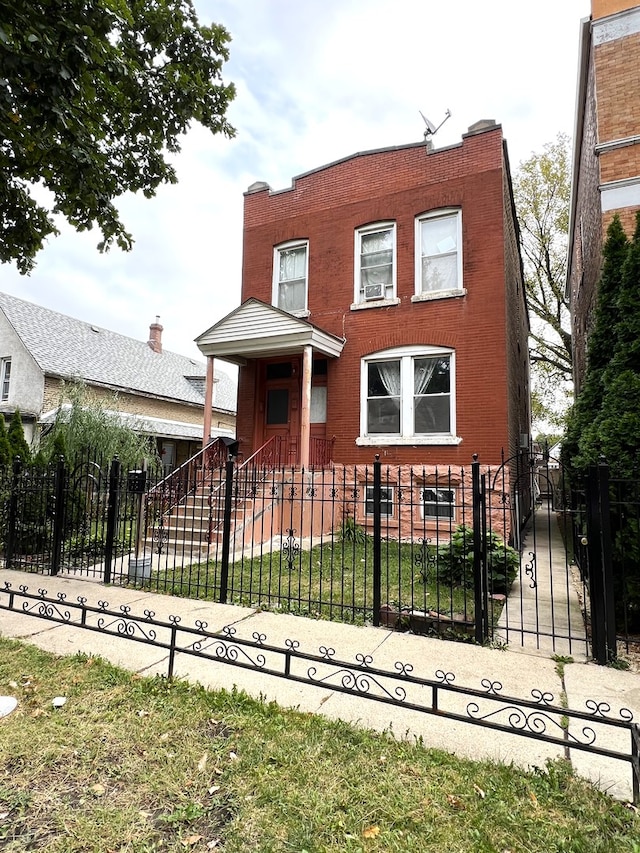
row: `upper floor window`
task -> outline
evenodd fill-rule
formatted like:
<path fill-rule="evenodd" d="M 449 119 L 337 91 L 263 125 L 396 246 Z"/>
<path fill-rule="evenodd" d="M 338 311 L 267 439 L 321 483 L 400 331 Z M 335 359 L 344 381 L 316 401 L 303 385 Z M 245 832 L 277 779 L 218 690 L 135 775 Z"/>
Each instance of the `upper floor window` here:
<path fill-rule="evenodd" d="M 396 288 L 396 238 L 395 223 L 385 222 L 367 226 L 356 230 L 355 261 L 355 304 L 364 304 L 394 298 Z"/>
<path fill-rule="evenodd" d="M 275 248 L 274 261 L 273 304 L 285 311 L 296 314 L 301 314 L 307 311 L 308 252 L 308 241 L 297 241 L 284 244 Z"/>
<path fill-rule="evenodd" d="M 462 243 L 461 210 L 449 210 L 429 213 L 417 218 L 416 223 L 416 297 L 427 298 L 440 295 L 452 295 L 463 290 L 462 257 L 461 247 Z"/>
<path fill-rule="evenodd" d="M 10 378 L 11 372 L 11 359 L 10 357 L 2 359 L 0 370 L 0 389 L 1 387 L 0 398 L 3 401 L 7 401 L 9 398 Z"/>
<path fill-rule="evenodd" d="M 413 348 L 390 350 L 372 355 L 362 360 L 361 387 L 361 433 L 357 443 L 362 445 L 411 443 L 436 444 L 458 443 L 455 433 L 455 368 L 453 351 L 433 347 Z"/>

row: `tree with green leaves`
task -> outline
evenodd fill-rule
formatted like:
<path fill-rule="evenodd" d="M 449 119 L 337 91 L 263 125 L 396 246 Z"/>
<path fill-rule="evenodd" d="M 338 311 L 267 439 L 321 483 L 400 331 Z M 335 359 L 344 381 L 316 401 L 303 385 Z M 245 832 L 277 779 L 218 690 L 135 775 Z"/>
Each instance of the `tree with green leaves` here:
<path fill-rule="evenodd" d="M 0 468 L 6 468 L 12 461 L 11 450 L 8 439 L 4 415 L 0 414 Z"/>
<path fill-rule="evenodd" d="M 640 287 L 640 214 L 638 212 L 633 240 L 625 245 L 619 233 L 621 226 L 612 224 L 605 248 L 605 271 L 608 275 L 603 274 L 598 293 L 597 312 L 588 350 L 589 357 L 585 379 L 585 394 L 581 393 L 581 417 L 576 466 L 583 468 L 604 456 L 608 462 L 613 477 L 626 477 L 638 474 L 638 459 L 640 452 L 640 305 L 637 297 Z"/>
<path fill-rule="evenodd" d="M 567 419 L 566 435 L 563 444 L 563 458 L 571 473 L 584 469 L 590 462 L 596 462 L 603 449 L 597 438 L 597 425 L 607 391 L 607 383 L 613 379 L 610 372 L 612 357 L 618 348 L 618 339 L 620 315 L 618 304 L 622 289 L 624 267 L 629 251 L 629 242 L 618 215 L 615 215 L 609 226 L 603 250 L 603 268 L 598 287 L 587 351 L 587 366 L 581 391 Z"/>
<path fill-rule="evenodd" d="M 530 354 L 534 392 L 533 407 L 535 416 L 558 423 L 554 411 L 566 409 L 566 392 L 572 380 L 572 349 L 569 308 L 565 294 L 566 262 L 570 193 L 570 142 L 566 134 L 558 134 L 556 140 L 545 145 L 542 152 L 533 154 L 528 160 L 521 162 L 513 182 L 515 203 L 520 228 L 525 284 L 531 322 Z M 565 390 L 558 400 L 558 389 Z"/>
<path fill-rule="evenodd" d="M 122 222 L 114 201 L 124 193 L 141 191 L 151 198 L 161 183 L 176 183 L 176 172 L 168 157 L 180 150 L 180 138 L 196 120 L 214 134 L 235 135 L 224 114 L 235 93 L 233 85 L 222 82 L 221 68 L 228 55 L 229 34 L 221 25 L 202 26 L 190 0 L 4 0 L 0 17 L 0 262 L 15 262 L 21 273 L 29 273 L 46 237 L 58 232 L 52 215 L 61 213 L 78 231 L 97 227 L 102 235 L 98 247 L 102 252 L 115 244 L 127 251 L 134 241 Z M 50 192 L 49 201 L 39 189 L 43 186 Z"/>
<path fill-rule="evenodd" d="M 39 458 L 40 465 L 57 460 L 61 454 L 73 464 L 87 459 L 109 461 L 117 455 L 125 470 L 137 468 L 146 458 L 152 468 L 160 463 L 153 438 L 137 432 L 121 422 L 114 410 L 117 406 L 117 400 L 98 399 L 85 385 L 78 384 L 65 387 L 61 397 L 57 415 L 52 428 L 40 441 Z"/>
<path fill-rule="evenodd" d="M 18 456 L 23 463 L 28 464 L 31 460 L 31 451 L 24 434 L 24 429 L 20 412 L 17 408 L 13 414 L 8 428 L 7 435 L 12 461 Z"/>
<path fill-rule="evenodd" d="M 618 480 L 616 498 L 611 504 L 610 519 L 613 548 L 613 572 L 617 619 L 621 628 L 628 630 L 640 630 L 640 526 L 636 513 L 637 496 L 628 491 L 639 474 L 640 438 L 640 305 L 637 294 L 640 289 L 640 211 L 632 241 L 628 241 L 619 219 L 615 216 L 609 228 L 603 252 L 604 264 L 597 295 L 593 326 L 589 339 L 587 365 L 583 386 L 568 420 L 567 436 L 563 446 L 563 458 L 574 483 L 592 465 L 604 458 L 608 463 L 611 476 Z"/>

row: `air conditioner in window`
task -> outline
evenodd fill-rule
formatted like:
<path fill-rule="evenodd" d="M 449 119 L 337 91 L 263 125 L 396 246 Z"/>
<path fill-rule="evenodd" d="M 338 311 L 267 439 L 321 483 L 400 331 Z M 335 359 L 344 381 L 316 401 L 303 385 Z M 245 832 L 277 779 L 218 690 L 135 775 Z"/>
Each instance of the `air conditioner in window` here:
<path fill-rule="evenodd" d="M 380 299 L 384 298 L 384 288 L 383 284 L 370 284 L 364 286 L 364 295 L 365 301 Z"/>

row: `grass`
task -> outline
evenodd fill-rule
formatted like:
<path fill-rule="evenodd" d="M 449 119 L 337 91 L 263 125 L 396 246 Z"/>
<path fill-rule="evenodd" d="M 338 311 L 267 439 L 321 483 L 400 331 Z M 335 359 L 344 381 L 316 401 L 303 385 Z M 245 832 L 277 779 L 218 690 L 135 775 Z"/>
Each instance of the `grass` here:
<path fill-rule="evenodd" d="M 371 620 L 373 613 L 373 545 L 371 537 L 363 537 L 363 541 L 338 538 L 331 543 L 292 553 L 283 548 L 239 560 L 229 565 L 228 603 L 283 610 L 315 617 L 361 624 Z M 446 582 L 438 575 L 435 558 L 435 546 L 386 540 L 382 544 L 382 580 L 381 603 L 390 605 L 399 611 L 403 608 L 437 612 L 450 618 L 458 617 L 473 623 L 474 615 L 473 589 Z M 163 591 L 180 596 L 218 599 L 220 586 L 220 563 L 212 560 L 207 563 L 191 565 L 167 575 L 159 575 L 151 584 L 164 586 Z M 491 601 L 494 622 L 499 618 L 502 604 Z"/>
<path fill-rule="evenodd" d="M 227 853 L 305 853 L 328 851 L 439 851 L 467 853 L 639 853 L 640 816 L 573 775 L 568 764 L 560 762 L 528 774 L 508 766 L 459 760 L 445 753 L 320 718 L 261 703 L 236 692 L 211 692 L 185 683 L 137 677 L 89 656 L 58 658 L 27 645 L 0 639 L 0 693 L 19 697 L 19 709 L 0 721 L 0 847 L 8 853 L 36 850 L 46 853 L 135 853 L 223 850 Z M 54 710 L 51 701 L 57 694 L 67 698 L 65 706 Z"/>

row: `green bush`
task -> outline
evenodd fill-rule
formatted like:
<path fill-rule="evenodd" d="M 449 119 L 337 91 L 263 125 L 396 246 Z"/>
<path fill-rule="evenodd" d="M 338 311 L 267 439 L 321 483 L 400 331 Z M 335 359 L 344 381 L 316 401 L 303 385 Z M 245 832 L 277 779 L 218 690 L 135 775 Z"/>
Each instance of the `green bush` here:
<path fill-rule="evenodd" d="M 436 568 L 438 581 L 447 583 L 453 587 L 464 586 L 469 588 L 474 585 L 474 557 L 473 528 L 468 525 L 460 524 L 455 528 L 449 543 L 439 545 L 436 552 Z M 497 534 L 490 532 L 487 537 L 486 546 L 490 592 L 507 592 L 517 574 L 519 566 L 519 555 L 517 551 L 504 543 Z M 422 569 L 423 578 L 426 583 L 425 569 Z"/>

